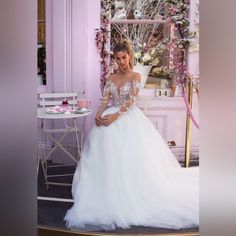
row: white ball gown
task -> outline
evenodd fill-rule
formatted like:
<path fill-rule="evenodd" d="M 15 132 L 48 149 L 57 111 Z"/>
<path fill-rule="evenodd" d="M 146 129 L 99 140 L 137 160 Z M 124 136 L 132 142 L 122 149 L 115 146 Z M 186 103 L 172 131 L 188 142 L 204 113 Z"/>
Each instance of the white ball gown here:
<path fill-rule="evenodd" d="M 91 131 L 86 141 L 83 149 L 81 158 L 78 164 L 74 175 L 72 187 L 72 193 L 74 200 L 74 204 L 67 212 L 65 218 L 67 227 L 89 230 L 102 229 L 109 230 L 113 230 L 117 227 L 125 229 L 135 226 L 145 226 L 178 229 L 198 226 L 199 222 L 198 189 L 198 167 L 182 168 L 152 123 L 135 104 L 135 98 L 138 92 L 139 84 L 136 80 L 124 83 L 119 89 L 111 79 L 105 85 L 103 101 L 100 106 L 99 110 L 103 115 L 113 113 L 118 111 L 122 112 L 121 116 L 109 126 L 94 126 Z M 110 99 L 112 106 L 108 108 L 105 107 Z"/>

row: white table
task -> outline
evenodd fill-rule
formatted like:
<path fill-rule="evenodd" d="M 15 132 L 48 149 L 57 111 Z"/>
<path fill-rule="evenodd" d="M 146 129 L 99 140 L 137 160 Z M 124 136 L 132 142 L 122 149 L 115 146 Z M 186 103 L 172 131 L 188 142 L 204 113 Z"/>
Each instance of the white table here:
<path fill-rule="evenodd" d="M 91 110 L 86 112 L 82 114 L 80 114 L 72 112 L 69 114 L 64 113 L 58 114 L 50 114 L 46 112 L 46 108 L 47 109 L 49 108 L 39 107 L 37 110 L 37 118 L 42 120 L 43 121 L 45 119 L 53 120 L 66 119 L 72 119 L 74 124 L 74 128 L 77 130 L 78 129 L 76 120 L 79 118 L 84 118 L 83 123 L 83 125 L 81 135 L 81 142 L 79 142 L 78 135 L 77 131 L 76 134 L 76 139 L 78 146 L 79 153 L 82 148 L 84 136 L 84 132 L 86 117 L 91 114 L 92 114 L 92 112 Z M 42 126 L 42 130 L 45 131 L 43 127 Z M 57 142 L 56 142 L 57 144 L 59 143 Z M 74 159 L 73 156 L 72 159 Z M 62 149 L 65 151 L 63 148 Z M 68 154 L 67 151 L 66 153 Z M 52 138 L 51 136 L 50 138 Z M 69 156 L 71 156 L 70 154 Z"/>
<path fill-rule="evenodd" d="M 70 112 L 70 114 L 63 113 L 59 114 L 50 114 L 45 111 L 49 108 L 47 107 L 38 107 L 37 112 L 37 118 L 41 120 L 41 129 L 45 135 L 51 139 L 54 142 L 55 146 L 44 156 L 40 155 L 39 158 L 39 163 L 41 161 L 42 165 L 45 163 L 55 150 L 58 147 L 66 153 L 73 161 L 77 163 L 78 159 L 76 158 L 62 146 L 61 142 L 67 134 L 69 132 L 70 132 L 72 128 L 76 135 L 77 148 L 80 157 L 83 143 L 84 136 L 84 132 L 86 117 L 93 113 L 91 112 L 93 111 L 88 111 L 84 113 L 80 114 L 72 112 Z M 63 134 L 59 140 L 58 138 L 58 140 L 53 137 L 53 133 L 49 132 L 44 126 L 44 121 L 47 120 L 64 120 L 67 119 L 72 119 L 73 121 L 73 125 L 69 127 L 65 127 Z M 81 132 L 81 138 L 79 142 L 77 120 L 78 118 L 83 118 L 83 124 Z M 47 181 L 47 173 L 45 173 L 45 171 L 44 166 L 43 168 L 44 174 L 46 181 L 47 186 L 49 185 L 47 184 L 66 185 L 71 185 L 69 184 L 51 182 Z M 38 162 L 38 167 L 39 169 L 39 164 Z"/>

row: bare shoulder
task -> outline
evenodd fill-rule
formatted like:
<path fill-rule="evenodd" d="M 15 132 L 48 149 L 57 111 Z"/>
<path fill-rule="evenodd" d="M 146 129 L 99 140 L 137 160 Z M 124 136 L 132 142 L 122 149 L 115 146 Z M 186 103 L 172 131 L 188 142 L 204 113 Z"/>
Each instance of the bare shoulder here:
<path fill-rule="evenodd" d="M 115 74 L 110 74 L 107 80 L 110 81 L 114 81 L 116 79 L 117 75 Z"/>
<path fill-rule="evenodd" d="M 141 74 L 137 72 L 133 72 L 133 80 L 140 82 L 141 82 Z"/>

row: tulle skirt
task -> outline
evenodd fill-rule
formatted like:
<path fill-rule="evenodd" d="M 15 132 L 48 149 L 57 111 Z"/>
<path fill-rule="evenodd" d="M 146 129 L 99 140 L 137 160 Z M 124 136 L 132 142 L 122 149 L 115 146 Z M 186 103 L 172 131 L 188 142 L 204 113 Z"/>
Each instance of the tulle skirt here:
<path fill-rule="evenodd" d="M 74 227 L 87 230 L 103 229 L 108 230 L 112 230 L 117 227 L 125 229 L 135 226 L 145 226 L 178 229 L 198 226 L 199 222 L 198 189 L 199 185 L 198 172 L 198 167 L 182 168 L 152 123 L 143 113 L 138 107 L 132 107 L 118 119 L 109 126 L 93 127 L 85 143 L 80 161 L 76 169 L 73 180 L 72 189 L 72 193 L 74 200 L 74 204 L 67 212 L 65 218 L 66 224 L 69 228 Z M 114 107 L 110 107 L 102 115 L 113 113 L 118 109 Z"/>

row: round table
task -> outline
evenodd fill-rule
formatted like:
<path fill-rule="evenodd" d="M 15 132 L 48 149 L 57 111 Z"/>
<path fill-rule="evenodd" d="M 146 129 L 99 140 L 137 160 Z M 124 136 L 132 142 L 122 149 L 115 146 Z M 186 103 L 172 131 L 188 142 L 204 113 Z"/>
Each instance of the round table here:
<path fill-rule="evenodd" d="M 41 120 L 41 124 L 40 127 L 43 132 L 54 144 L 53 148 L 44 156 L 46 157 L 39 157 L 39 161 L 40 159 L 42 164 L 45 163 L 55 150 L 58 147 L 68 155 L 73 161 L 77 163 L 79 161 L 71 153 L 66 150 L 66 148 L 62 146 L 62 141 L 69 131 L 70 132 L 75 131 L 76 136 L 77 150 L 77 154 L 79 154 L 79 158 L 81 156 L 81 152 L 83 143 L 84 133 L 85 123 L 86 117 L 93 113 L 92 112 L 91 110 L 86 111 L 83 113 L 76 113 L 76 110 L 73 110 L 69 113 L 48 113 L 47 111 L 49 107 L 38 107 L 37 112 L 37 118 Z M 48 129 L 44 127 L 44 121 L 47 120 L 61 120 L 73 119 L 73 126 L 65 126 L 64 128 L 60 129 Z M 79 130 L 77 126 L 77 119 L 79 119 L 80 118 L 84 118 L 81 133 L 81 138 L 79 142 L 79 139 L 78 132 Z M 52 135 L 56 133 L 63 133 L 63 134 L 60 139 L 57 139 Z M 45 176 L 47 187 L 49 183 L 50 185 L 50 183 Z"/>

